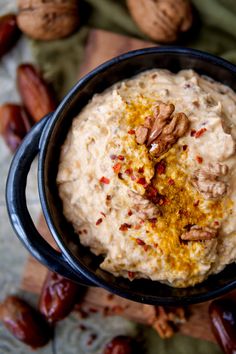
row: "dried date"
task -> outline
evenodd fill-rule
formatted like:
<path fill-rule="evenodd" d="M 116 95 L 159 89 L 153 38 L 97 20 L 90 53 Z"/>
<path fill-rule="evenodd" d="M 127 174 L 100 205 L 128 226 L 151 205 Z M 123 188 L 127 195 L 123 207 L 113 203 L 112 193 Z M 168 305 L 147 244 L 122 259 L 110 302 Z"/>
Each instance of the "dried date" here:
<path fill-rule="evenodd" d="M 20 31 L 17 25 L 16 18 L 17 17 L 13 14 L 6 14 L 8 15 L 1 16 L 0 19 L 0 58 L 10 50 L 15 44 L 20 36 Z"/>
<path fill-rule="evenodd" d="M 128 336 L 124 336 L 120 335 L 121 336 L 114 337 L 106 346 L 103 354 L 133 354 L 142 353 L 142 351 L 138 350 L 136 341 L 132 338 Z"/>
<path fill-rule="evenodd" d="M 43 288 L 41 294 L 39 302 L 39 307 L 40 311 L 45 317 L 49 322 L 53 323 L 58 321 L 64 318 L 71 312 L 75 305 L 79 301 L 81 297 L 84 293 L 86 288 L 74 283 L 71 281 L 55 273 L 49 272 L 45 280 Z"/>
<path fill-rule="evenodd" d="M 19 92 L 27 112 L 31 115 L 35 122 L 37 122 L 46 115 L 51 112 L 55 110 L 56 105 L 54 96 L 52 90 L 34 66 L 30 64 L 22 64 L 18 67 L 17 74 L 17 81 Z"/>
<path fill-rule="evenodd" d="M 209 313 L 211 321 L 212 326 L 212 330 L 218 343 L 223 350 L 227 354 L 231 354 L 236 353 L 236 303 L 229 299 L 219 299 L 221 300 L 216 300 L 211 303 L 209 307 Z"/>
<path fill-rule="evenodd" d="M 21 143 L 24 137 L 30 129 L 32 125 L 30 119 L 24 110 L 22 106 L 16 104 L 6 103 L 0 107 L 0 131 L 6 143 L 13 153 Z"/>
<path fill-rule="evenodd" d="M 2 321 L 5 326 L 17 339 L 34 348 L 41 347 L 47 344 L 51 337 L 52 330 L 41 314 L 38 312 L 23 300 L 16 296 L 8 296 L 0 306 L 0 317 Z"/>

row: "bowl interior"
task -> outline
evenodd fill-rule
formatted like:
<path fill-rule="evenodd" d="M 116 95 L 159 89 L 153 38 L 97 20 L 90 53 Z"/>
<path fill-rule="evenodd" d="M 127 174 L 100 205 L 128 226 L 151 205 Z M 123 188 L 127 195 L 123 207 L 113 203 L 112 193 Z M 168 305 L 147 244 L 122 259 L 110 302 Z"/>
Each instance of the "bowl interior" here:
<path fill-rule="evenodd" d="M 59 198 L 56 183 L 60 148 L 65 139 L 72 120 L 82 109 L 95 93 L 101 92 L 116 82 L 130 77 L 142 71 L 154 68 L 163 68 L 176 72 L 182 69 L 192 69 L 200 74 L 208 76 L 227 85 L 236 90 L 236 69 L 233 65 L 216 58 L 200 52 L 173 48 L 149 48 L 124 55 L 114 59 L 107 64 L 103 65 L 81 80 L 71 91 L 61 104 L 48 125 L 42 139 L 42 149 L 39 160 L 39 181 L 41 191 L 40 196 L 44 213 L 51 231 L 59 246 L 74 269 L 82 271 L 85 275 L 98 284 L 120 295 L 137 301 L 154 304 L 173 304 L 201 302 L 227 291 L 236 285 L 236 265 L 232 264 L 219 274 L 210 277 L 205 281 L 197 286 L 184 289 L 173 288 L 155 281 L 145 280 L 136 280 L 131 282 L 123 278 L 118 278 L 100 269 L 101 258 L 94 255 L 86 248 L 80 245 L 78 238 L 74 233 L 72 226 L 67 222 L 62 212 L 62 204 Z"/>

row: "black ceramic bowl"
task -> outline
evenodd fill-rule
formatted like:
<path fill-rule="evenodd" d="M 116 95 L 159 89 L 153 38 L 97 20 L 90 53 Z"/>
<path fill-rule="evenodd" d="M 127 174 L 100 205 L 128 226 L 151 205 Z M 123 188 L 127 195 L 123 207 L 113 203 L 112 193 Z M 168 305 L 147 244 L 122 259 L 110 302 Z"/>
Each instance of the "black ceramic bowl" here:
<path fill-rule="evenodd" d="M 6 195 L 8 210 L 11 222 L 18 236 L 32 255 L 42 263 L 52 270 L 79 283 L 86 285 L 95 285 L 105 288 L 111 292 L 135 301 L 150 304 L 175 305 L 202 302 L 220 295 L 236 287 L 236 264 L 228 265 L 225 270 L 217 275 L 211 276 L 201 284 L 184 289 L 173 288 L 156 281 L 146 280 L 138 280 L 130 281 L 120 277 L 116 277 L 100 269 L 101 258 L 94 255 L 86 248 L 80 245 L 71 225 L 69 225 L 62 213 L 62 205 L 58 195 L 56 180 L 60 149 L 73 119 L 89 101 L 95 93 L 99 93 L 116 82 L 130 77 L 144 70 L 155 68 L 163 68 L 176 72 L 182 69 L 192 69 L 201 74 L 206 75 L 229 86 L 236 91 L 236 67 L 225 60 L 216 57 L 199 51 L 174 47 L 164 47 L 160 48 L 151 48 L 133 51 L 115 58 L 98 67 L 81 79 L 63 100 L 55 112 L 45 117 L 31 130 L 18 150 L 13 160 L 8 177 Z M 61 252 L 54 250 L 41 236 L 37 231 L 27 209 L 25 194 L 27 176 L 32 162 L 38 153 L 38 185 L 42 209 L 50 230 Z"/>

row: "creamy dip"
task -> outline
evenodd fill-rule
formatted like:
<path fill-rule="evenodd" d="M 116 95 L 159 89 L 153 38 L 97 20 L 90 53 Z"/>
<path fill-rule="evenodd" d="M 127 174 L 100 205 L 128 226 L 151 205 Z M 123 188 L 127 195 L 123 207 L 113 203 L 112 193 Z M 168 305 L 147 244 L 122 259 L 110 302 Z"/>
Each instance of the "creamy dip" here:
<path fill-rule="evenodd" d="M 192 70 L 184 70 L 174 74 L 166 70 L 154 69 L 113 85 L 103 93 L 95 95 L 73 122 L 61 151 L 57 182 L 65 217 L 71 222 L 83 245 L 88 246 L 94 254 L 105 256 L 100 268 L 119 276 L 127 277 L 131 280 L 137 278 L 147 278 L 160 281 L 176 287 L 187 287 L 203 281 L 210 274 L 219 272 L 228 264 L 236 260 L 236 158 L 235 154 L 236 124 L 236 94 L 229 88 L 206 77 L 200 76 Z M 175 113 L 183 112 L 189 120 L 188 129 L 166 150 L 158 156 L 153 155 L 148 143 L 137 143 L 137 129 L 144 124 L 147 117 L 152 117 L 160 102 L 174 105 Z M 189 236 L 189 232 L 197 229 L 197 236 Z M 206 230 L 215 230 L 212 235 Z M 198 238 L 200 228 L 202 237 Z M 149 197 L 154 192 L 155 198 Z"/>

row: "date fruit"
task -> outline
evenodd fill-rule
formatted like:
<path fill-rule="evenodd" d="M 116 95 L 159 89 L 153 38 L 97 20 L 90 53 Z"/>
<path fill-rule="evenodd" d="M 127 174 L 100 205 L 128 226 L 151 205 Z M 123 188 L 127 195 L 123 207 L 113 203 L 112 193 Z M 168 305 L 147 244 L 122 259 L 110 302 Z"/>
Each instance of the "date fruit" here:
<path fill-rule="evenodd" d="M 50 327 L 41 314 L 34 309 L 23 300 L 16 296 L 8 296 L 0 306 L 0 317 L 2 321 L 5 326 L 17 339 L 34 348 L 42 347 L 47 344 L 51 337 L 52 331 Z"/>
<path fill-rule="evenodd" d="M 17 25 L 16 16 L 13 14 L 6 14 L 8 15 L 1 16 L 0 19 L 0 58 L 10 50 L 14 45 L 20 36 L 20 31 Z"/>
<path fill-rule="evenodd" d="M 51 112 L 55 110 L 56 106 L 55 99 L 53 94 L 49 86 L 36 69 L 32 64 L 23 64 L 18 67 L 17 74 L 17 83 L 20 94 L 24 105 L 26 109 L 35 122 L 37 122 L 46 115 Z"/>
<path fill-rule="evenodd" d="M 134 339 L 128 336 L 119 335 L 121 336 L 114 337 L 106 346 L 103 354 L 137 354 L 137 353 L 141 354 L 140 349 L 138 350 L 136 343 Z"/>
<path fill-rule="evenodd" d="M 218 299 L 220 300 L 215 300 L 210 304 L 209 309 L 209 313 L 211 321 L 212 326 L 212 330 L 218 343 L 223 350 L 227 354 L 231 354 L 236 353 L 236 303 L 229 299 Z"/>
<path fill-rule="evenodd" d="M 86 288 L 82 287 L 63 277 L 58 274 L 51 272 L 49 272 L 45 280 L 43 288 L 40 297 L 39 304 L 39 308 L 40 312 L 44 315 L 48 322 L 53 323 L 58 321 L 64 318 L 71 312 L 75 305 L 83 294 Z"/>
<path fill-rule="evenodd" d="M 6 143 L 12 152 L 16 150 L 21 143 L 24 137 L 30 129 L 32 125 L 30 120 L 22 106 L 16 104 L 6 103 L 0 107 L 0 131 Z"/>

